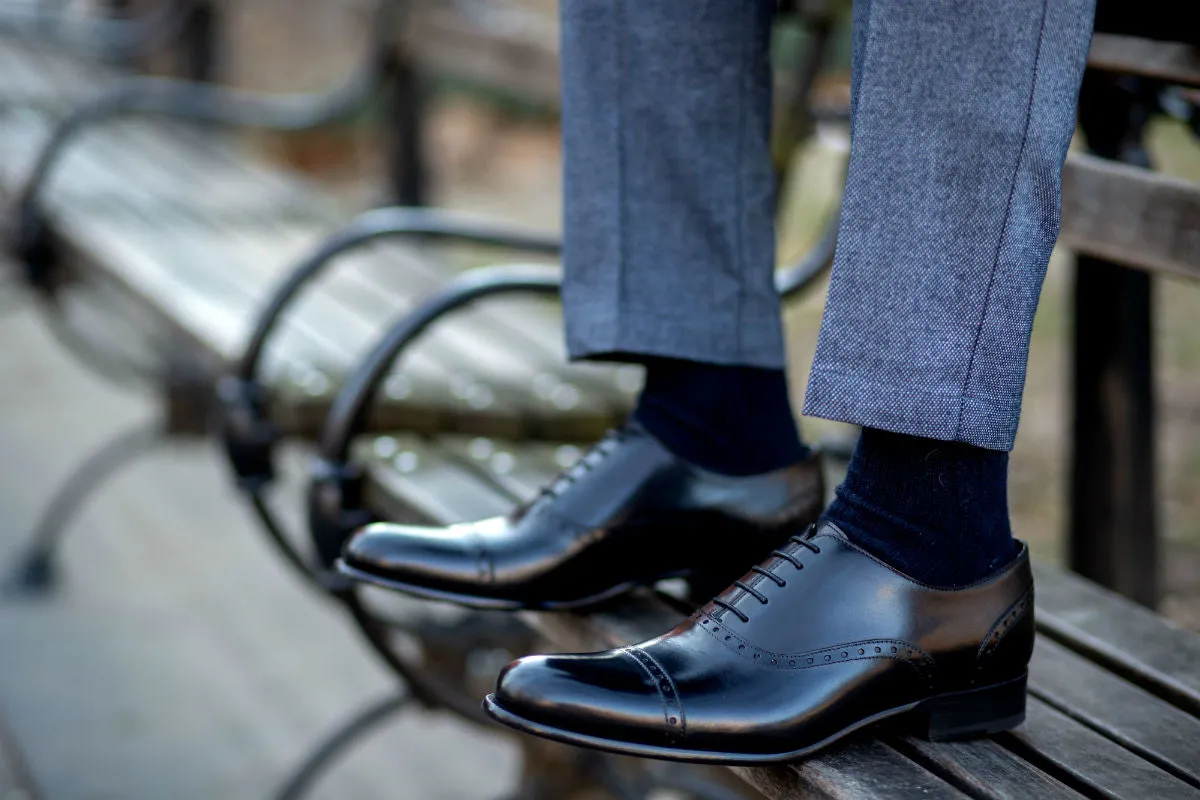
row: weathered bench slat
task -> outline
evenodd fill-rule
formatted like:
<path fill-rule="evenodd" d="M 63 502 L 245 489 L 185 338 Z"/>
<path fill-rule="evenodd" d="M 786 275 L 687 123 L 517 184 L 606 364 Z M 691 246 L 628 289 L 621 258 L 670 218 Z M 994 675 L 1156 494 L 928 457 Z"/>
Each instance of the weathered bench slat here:
<path fill-rule="evenodd" d="M 734 772 L 769 798 L 784 800 L 817 797 L 835 800 L 868 800 L 932 798 L 936 799 L 965 798 L 966 794 L 879 741 L 863 740 L 841 745 L 801 764 L 789 767 L 757 768 L 734 768 Z"/>
<path fill-rule="evenodd" d="M 515 384 L 520 390 L 523 405 L 529 405 L 536 434 L 542 438 L 583 440 L 598 437 L 607 426 L 619 423 L 629 411 L 630 393 L 619 388 L 616 369 L 591 369 L 566 364 L 561 339 L 561 329 L 547 304 L 531 300 L 509 305 L 501 298 L 462 311 L 425 335 L 428 341 L 444 343 L 447 361 L 464 373 L 477 373 L 495 385 Z M 377 244 L 345 255 L 322 283 L 319 291 L 347 306 L 355 314 L 391 321 L 414 302 L 441 289 L 457 269 L 450 264 L 437 264 L 435 256 L 392 244 Z M 262 250 L 265 260 L 279 257 L 276 236 L 288 236 L 287 228 L 277 225 L 261 231 L 270 248 Z M 258 228 L 253 232 L 239 231 L 239 235 L 257 236 Z"/>
<path fill-rule="evenodd" d="M 1082 725 L 1037 699 L 1029 698 L 1026 724 L 1014 731 L 1000 736 L 1000 741 L 1009 744 L 1058 779 L 1090 795 L 1123 800 L 1143 800 L 1149 797 L 1176 800 L 1193 800 L 1200 797 L 1200 791 L 1148 762 L 1135 757 L 1112 741 Z"/>
<path fill-rule="evenodd" d="M 1031 691 L 1043 701 L 1194 786 L 1200 788 L 1200 720 L 1110 673 L 1044 636 L 1039 639 L 1031 668 Z"/>
<path fill-rule="evenodd" d="M 261 197 L 255 182 L 233 164 L 208 163 L 229 149 L 215 140 L 196 150 L 202 157 L 187 159 L 188 151 L 156 150 L 166 138 L 147 134 L 155 128 L 126 122 L 97 133 L 70 156 L 71 178 L 66 198 L 55 183 L 46 200 L 59 218 L 68 219 L 85 213 L 110 217 L 116 204 L 136 217 L 144 217 L 148 231 L 137 232 L 135 239 L 161 252 L 164 270 L 174 268 L 180 279 L 205 292 L 224 290 L 222 305 L 240 307 L 233 296 L 252 297 L 259 303 L 282 276 L 280 271 L 307 249 L 317 223 L 303 223 L 305 247 L 289 248 L 274 237 L 278 229 L 294 235 L 295 224 L 271 217 L 282 203 L 270 194 Z M 419 408 L 415 419 L 403 406 L 417 404 L 418 396 L 384 406 L 378 418 L 396 427 L 422 422 L 494 435 L 592 439 L 624 416 L 628 402 L 610 407 L 562 378 L 562 364 L 545 363 L 525 348 L 500 346 L 490 317 L 468 316 L 449 325 L 436 327 L 406 360 L 404 380 L 415 378 L 431 404 L 446 413 L 433 416 L 431 408 Z M 322 289 L 297 304 L 304 312 L 284 323 L 283 330 L 303 330 L 304 340 L 328 353 L 327 363 L 314 365 L 329 377 L 342 372 L 390 321 L 444 281 L 448 274 L 422 273 L 416 287 L 385 293 L 355 272 L 339 269 Z M 165 201 L 158 191 L 179 192 L 179 187 L 211 200 L 189 205 L 185 197 Z M 173 164 L 171 182 L 163 183 L 164 163 Z M 266 209 L 264 218 L 246 219 L 256 206 Z M 226 210 L 220 196 L 238 197 Z M 314 408 L 318 402 L 307 390 L 301 393 Z M 440 395 L 429 394 L 429 384 L 442 387 Z M 36 131 L 27 131 L 26 143 L 36 138 Z"/>
<path fill-rule="evenodd" d="M 567 364 L 560 313 L 555 313 L 555 305 L 543 298 L 497 297 L 478 310 L 479 317 L 494 320 L 497 331 L 511 347 L 529 352 L 540 364 L 555 366 L 563 379 L 579 386 L 586 395 L 623 414 L 631 407 L 633 390 L 624 379 L 621 369 L 597 364 Z M 405 249 L 381 246 L 376 249 L 377 257 L 364 264 L 364 276 L 386 286 L 388 274 L 403 273 L 407 281 L 420 282 L 426 292 L 439 288 L 445 280 L 446 269 L 431 257 Z"/>
<path fill-rule="evenodd" d="M 391 519 L 408 523 L 444 524 L 504 514 L 512 507 L 511 499 L 477 475 L 463 469 L 461 465 L 438 451 L 436 444 L 408 435 L 376 439 L 364 445 L 366 449 L 358 455 L 368 470 L 367 502 L 375 509 L 381 510 Z"/>
<path fill-rule="evenodd" d="M 1037 608 L 1039 631 L 1109 669 L 1194 716 L 1200 716 L 1200 639 L 1149 610 L 1131 604 L 1115 594 L 1074 576 L 1051 569 L 1035 567 L 1038 595 Z"/>
<path fill-rule="evenodd" d="M 1072 154 L 1064 168 L 1061 244 L 1077 252 L 1167 274 L 1196 279 L 1200 278 L 1200 185 L 1167 175 L 1083 154 Z"/>
<path fill-rule="evenodd" d="M 481 433 L 519 435 L 521 431 L 520 393 L 514 388 L 492 387 L 487 407 L 473 406 L 471 397 L 455 393 L 452 360 L 434 343 L 417 345 L 404 364 L 405 374 L 410 380 L 403 402 L 385 403 L 380 410 L 380 419 L 401 426 L 411 422 L 405 405 L 428 405 L 468 417 Z M 382 323 L 374 326 L 322 293 L 316 291 L 297 304 L 297 313 L 289 314 L 280 324 L 281 340 L 290 341 L 289 348 L 302 347 L 306 358 L 324 374 L 328 395 L 334 392 L 343 372 L 351 366 L 382 331 Z M 245 252 L 230 240 L 230 231 L 191 230 L 198 239 L 191 250 L 207 255 L 204 262 L 180 269 L 180 279 L 195 289 L 195 279 L 210 282 L 205 292 L 225 291 L 228 305 L 250 325 L 274 283 L 246 268 Z M 160 250 L 156 262 L 164 263 L 172 257 L 170 247 Z M 182 239 L 187 228 L 177 228 L 169 232 L 173 239 Z M 231 357 L 239 356 L 244 337 L 240 337 Z"/>
<path fill-rule="evenodd" d="M 558 407 L 542 399 L 528 388 L 549 366 L 532 363 L 515 349 L 497 343 L 491 331 L 480 328 L 468 314 L 429 331 L 404 359 L 400 369 L 407 371 L 413 360 L 422 360 L 444 372 L 443 385 L 449 388 L 442 405 L 465 418 L 503 414 L 513 417 L 521 434 L 584 439 L 595 435 L 613 420 L 613 415 L 597 402 L 584 399 L 572 407 Z M 296 304 L 296 320 L 316 319 L 325 336 L 339 339 L 344 349 L 343 365 L 355 364 L 364 347 L 376 340 L 386 326 L 414 307 L 424 292 L 384 293 L 352 270 L 336 270 L 319 286 Z M 264 239 L 254 230 L 238 229 L 239 246 L 260 241 L 259 262 L 279 257 L 279 249 L 269 231 Z M 498 433 L 494 425 L 489 431 L 476 426 L 465 428 L 482 433 Z M 370 257 L 365 252 L 349 259 Z"/>
<path fill-rule="evenodd" d="M 534 402 L 529 414 L 532 422 L 548 422 L 547 430 L 537 432 L 557 438 L 588 438 L 597 434 L 617 417 L 577 390 L 572 391 L 572 403 L 567 407 L 541 400 L 527 389 L 529 384 L 546 375 L 545 365 L 535 364 L 523 357 L 521 348 L 508 348 L 493 344 L 493 336 L 461 323 L 436 329 L 428 335 L 429 357 L 419 359 L 427 369 L 457 364 L 449 375 L 450 381 L 461 383 L 468 370 L 482 371 L 490 384 L 510 397 L 510 407 Z M 446 274 L 422 282 L 421 291 L 409 291 L 406 298 L 391 292 L 385 297 L 379 286 L 370 285 L 347 270 L 335 270 L 333 277 L 319 293 L 314 304 L 330 310 L 334 307 L 325 303 L 330 297 L 345 302 L 349 314 L 329 319 L 329 335 L 338 335 L 354 329 L 364 332 L 369 328 L 359 323 L 374 310 L 377 321 L 391 320 L 412 303 L 412 298 L 426 293 L 446 279 Z M 209 270 L 236 270 L 239 282 L 249 272 L 263 274 L 278 273 L 278 264 L 289 263 L 293 252 L 297 255 L 310 247 L 284 248 L 275 235 L 275 227 L 268 224 L 261 234 L 257 226 L 252 230 L 240 225 L 229 229 L 229 236 L 244 244 L 257 245 L 258 259 L 230 254 L 231 262 L 221 258 L 204 267 Z M 143 190 L 141 194 L 148 208 L 154 207 L 153 190 Z M 355 354 L 369 339 L 365 337 L 351 348 Z M 210 176 L 197 175 L 195 185 L 209 185 L 202 180 Z M 311 226 L 307 226 L 309 235 L 302 237 L 306 243 L 313 241 Z M 493 428 L 489 432 L 514 434 L 511 430 Z M 156 223 L 162 223 L 162 210 L 158 209 Z M 271 286 L 277 281 L 277 274 L 271 274 Z M 112 153 L 111 158 L 115 160 L 122 154 Z M 454 398 L 444 401 L 453 407 Z M 219 227 L 222 220 L 216 220 L 213 227 Z M 196 212 L 203 223 L 203 212 Z"/>
<path fill-rule="evenodd" d="M 974 797 L 1001 800 L 1005 798 L 1034 797 L 1040 800 L 1078 800 L 1084 796 L 1050 776 L 1035 766 L 1019 758 L 994 740 L 935 743 L 913 738 L 889 742 L 905 755 Z"/>
<path fill-rule="evenodd" d="M 580 452 L 578 448 L 568 445 L 556 447 L 552 445 L 523 445 L 515 453 L 509 443 L 490 439 L 467 439 L 460 437 L 442 437 L 438 443 L 446 454 L 468 468 L 480 472 L 494 485 L 512 498 L 515 503 L 529 501 L 560 472 L 573 464 Z"/>
<path fill-rule="evenodd" d="M 278 250 L 272 251 L 272 257 L 246 264 L 245 255 L 229 251 L 229 241 L 218 241 L 231 231 L 237 233 L 241 228 L 227 228 L 216 233 L 208 226 L 209 241 L 193 241 L 191 248 L 184 244 L 187 234 L 198 234 L 195 225 L 172 225 L 172 216 L 178 214 L 196 215 L 196 210 L 184 211 L 186 205 L 162 207 L 151 189 L 139 180 L 122 181 L 120 177 L 131 178 L 125 170 L 145 171 L 136 163 L 125 163 L 143 150 L 131 155 L 129 149 L 109 140 L 109 148 L 98 148 L 111 159 L 100 167 L 95 159 L 80 159 L 79 171 L 72 176 L 112 173 L 107 181 L 98 177 L 110 198 L 105 208 L 111 215 L 113 186 L 124 188 L 121 198 L 136 197 L 134 213 L 147 218 L 145 229 L 134 233 L 130 238 L 142 244 L 166 240 L 156 259 L 123 259 L 104 268 L 134 270 L 140 279 L 159 280 L 162 276 L 153 275 L 156 264 L 159 270 L 174 270 L 182 279 L 174 291 L 153 293 L 159 298 L 171 301 L 177 309 L 188 293 L 185 287 L 203 285 L 205 293 L 219 292 L 220 304 L 226 312 L 244 308 L 245 320 L 237 320 L 229 313 L 192 314 L 184 318 L 196 323 L 202 319 L 214 323 L 221 321 L 227 335 L 217 334 L 218 354 L 228 357 L 237 355 L 247 325 L 267 291 L 282 275 L 281 269 L 291 264 Z M 442 353 L 417 352 L 406 366 L 419 379 L 404 399 L 409 404 L 416 404 L 425 394 L 427 404 L 452 410 L 456 404 L 463 405 L 482 432 L 501 435 L 520 435 L 519 410 L 513 405 L 492 399 L 487 413 L 446 392 L 456 377 L 445 365 L 448 360 Z M 306 340 L 325 349 L 327 362 L 332 362 L 338 371 L 347 367 L 362 347 L 375 339 L 376 329 L 364 329 L 356 316 L 342 317 L 332 325 L 314 324 L 290 319 L 284 326 L 303 329 Z M 418 413 L 416 420 L 404 409 L 391 413 L 398 403 L 387 404 L 387 421 L 393 426 L 431 421 L 429 413 Z M 59 216 L 68 219 L 98 213 L 99 209 L 79 209 L 68 203 L 58 210 Z M 360 334 L 351 347 L 330 340 L 355 328 Z M 264 279 L 259 292 L 247 296 L 244 284 L 255 276 Z M 254 186 L 243 179 L 235 182 L 234 194 Z M 193 182 L 183 181 L 184 185 L 208 189 L 215 181 Z M 233 280 L 229 285 L 221 285 L 221 272 Z M 433 386 L 443 387 L 436 395 L 427 391 Z M 55 205 L 63 204 L 51 192 L 51 202 Z M 268 268 L 277 270 L 267 283 Z M 262 205 L 270 206 L 273 200 L 268 197 Z M 205 306 L 202 299 L 190 306 Z M 79 246 L 80 252 L 89 250 L 89 246 Z M 213 343 L 212 337 L 198 337 Z M 318 295 L 318 303 L 328 302 Z M 237 302 L 236 297 L 253 303 Z M 330 392 L 333 384 L 326 379 Z M 217 176 L 228 174 L 217 170 Z"/>
<path fill-rule="evenodd" d="M 1093 38 L 1088 60 L 1089 66 L 1106 71 L 1141 75 L 1200 87 L 1200 48 L 1182 43 L 1160 41 L 1130 36 L 1097 33 Z"/>

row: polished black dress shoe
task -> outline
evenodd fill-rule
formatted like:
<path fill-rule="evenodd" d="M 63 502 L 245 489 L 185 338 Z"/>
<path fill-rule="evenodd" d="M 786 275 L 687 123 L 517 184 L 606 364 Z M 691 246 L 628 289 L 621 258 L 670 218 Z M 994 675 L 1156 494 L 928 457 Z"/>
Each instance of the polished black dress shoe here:
<path fill-rule="evenodd" d="M 825 523 L 792 541 L 668 634 L 640 644 L 596 654 L 526 657 L 506 666 L 484 707 L 492 717 L 517 729 L 567 743 L 645 757 L 728 764 L 785 761 L 806 757 L 859 728 L 891 718 L 922 736 L 938 740 L 987 734 L 1013 728 L 1024 720 L 1026 672 L 1034 641 L 1032 580 L 1026 548 L 994 578 L 956 591 L 913 582 L 855 546 L 832 524 Z"/>
<path fill-rule="evenodd" d="M 706 599 L 819 515 L 823 501 L 823 482 L 817 457 L 769 474 L 735 478 L 707 472 L 676 457 L 644 429 L 632 424 L 610 434 L 535 499 L 508 516 L 438 528 L 375 523 L 359 532 L 346 544 L 338 569 L 349 577 L 426 598 L 445 600 L 483 609 L 573 609 L 603 601 L 635 587 L 671 577 L 685 577 L 707 588 Z"/>

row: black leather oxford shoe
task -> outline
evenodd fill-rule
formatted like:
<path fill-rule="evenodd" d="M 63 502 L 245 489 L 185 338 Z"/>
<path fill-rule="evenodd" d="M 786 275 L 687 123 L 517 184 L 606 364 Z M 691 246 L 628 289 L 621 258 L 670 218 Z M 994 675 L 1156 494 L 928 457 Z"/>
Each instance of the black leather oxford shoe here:
<path fill-rule="evenodd" d="M 346 545 L 338 568 L 349 577 L 422 597 L 488 609 L 572 609 L 603 601 L 635 587 L 678 575 L 708 586 L 707 598 L 819 515 L 823 500 L 823 483 L 817 457 L 770 474 L 732 478 L 702 470 L 674 456 L 646 431 L 631 424 L 607 436 L 536 499 L 507 516 L 435 529 L 379 523 L 361 530 Z"/>
<path fill-rule="evenodd" d="M 987 581 L 957 591 L 928 587 L 903 576 L 856 547 L 834 526 L 826 523 L 792 540 L 726 592 L 666 635 L 637 645 L 590 655 L 532 656 L 506 666 L 484 706 L 490 715 L 514 728 L 564 742 L 638 756 L 728 764 L 785 761 L 804 757 L 866 725 L 897 716 L 926 738 L 943 739 L 982 735 L 1015 727 L 1024 720 L 1026 671 L 1034 640 L 1032 579 L 1025 547 L 1008 567 Z"/>

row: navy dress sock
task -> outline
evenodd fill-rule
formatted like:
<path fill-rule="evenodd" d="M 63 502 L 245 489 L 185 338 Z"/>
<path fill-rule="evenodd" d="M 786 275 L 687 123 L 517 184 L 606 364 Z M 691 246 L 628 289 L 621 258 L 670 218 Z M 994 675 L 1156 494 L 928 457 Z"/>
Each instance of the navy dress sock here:
<path fill-rule="evenodd" d="M 810 451 L 802 443 L 789 401 L 785 371 L 739 366 L 715 365 L 676 359 L 646 358 L 646 382 L 633 417 L 675 455 L 705 469 L 732 476 L 758 474 L 786 467 L 807 457 Z"/>
<path fill-rule="evenodd" d="M 924 583 L 941 587 L 962 587 L 992 575 L 1016 556 L 1016 546 L 1012 536 L 1007 505 L 1008 453 L 866 428 L 862 431 L 845 479 L 824 517 L 841 527 L 851 540 L 898 570 Z"/>

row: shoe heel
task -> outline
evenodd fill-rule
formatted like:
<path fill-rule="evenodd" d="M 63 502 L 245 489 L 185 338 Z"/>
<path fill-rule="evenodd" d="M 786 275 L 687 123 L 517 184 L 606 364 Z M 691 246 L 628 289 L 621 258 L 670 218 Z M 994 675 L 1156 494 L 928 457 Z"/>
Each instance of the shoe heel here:
<path fill-rule="evenodd" d="M 1025 718 L 1027 676 L 1023 675 L 1018 679 L 981 688 L 938 696 L 922 704 L 915 712 L 916 733 L 931 741 L 942 741 L 983 736 L 1012 729 L 1020 725 Z"/>

